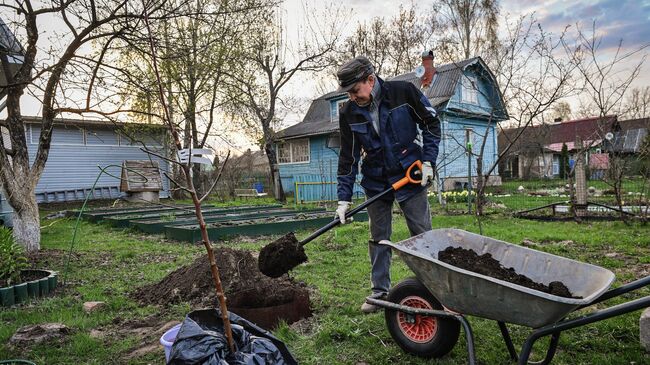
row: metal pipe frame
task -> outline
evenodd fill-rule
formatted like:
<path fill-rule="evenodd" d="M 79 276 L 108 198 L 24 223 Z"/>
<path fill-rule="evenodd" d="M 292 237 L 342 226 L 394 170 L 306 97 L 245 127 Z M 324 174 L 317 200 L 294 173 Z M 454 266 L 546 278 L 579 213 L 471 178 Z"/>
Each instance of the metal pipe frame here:
<path fill-rule="evenodd" d="M 624 303 L 569 320 L 563 320 L 534 330 L 529 336 L 523 346 L 519 356 L 517 354 L 506 324 L 501 321 L 497 321 L 511 359 L 521 365 L 546 365 L 550 363 L 556 353 L 561 332 L 645 308 L 650 307 L 650 295 L 630 302 Z M 473 332 L 469 323 L 463 315 L 442 310 L 431 310 L 409 307 L 383 300 L 371 298 L 366 298 L 366 302 L 387 309 L 400 311 L 408 314 L 450 318 L 458 321 L 462 324 L 466 337 L 469 365 L 476 365 L 476 359 Z M 589 304 L 578 308 L 580 309 L 626 293 L 650 285 L 650 275 L 607 292 Z M 551 340 L 545 358 L 538 362 L 528 362 L 534 344 L 538 339 L 551 335 Z"/>
<path fill-rule="evenodd" d="M 456 320 L 460 322 L 465 332 L 468 355 L 468 365 L 476 365 L 476 359 L 473 332 L 469 323 L 462 314 L 458 314 L 440 310 L 433 310 L 414 308 L 394 303 L 384 300 L 370 298 L 366 298 L 366 302 L 386 309 L 391 309 L 403 312 L 409 314 L 448 318 Z"/>

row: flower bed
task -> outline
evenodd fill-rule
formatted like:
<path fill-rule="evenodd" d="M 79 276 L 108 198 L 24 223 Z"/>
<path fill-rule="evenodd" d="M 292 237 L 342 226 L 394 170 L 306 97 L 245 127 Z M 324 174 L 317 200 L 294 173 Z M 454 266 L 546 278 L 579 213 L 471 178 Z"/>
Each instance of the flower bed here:
<path fill-rule="evenodd" d="M 22 270 L 20 283 L 4 287 L 0 287 L 0 306 L 7 307 L 27 302 L 31 300 L 46 296 L 53 292 L 58 284 L 58 273 L 48 270 Z"/>

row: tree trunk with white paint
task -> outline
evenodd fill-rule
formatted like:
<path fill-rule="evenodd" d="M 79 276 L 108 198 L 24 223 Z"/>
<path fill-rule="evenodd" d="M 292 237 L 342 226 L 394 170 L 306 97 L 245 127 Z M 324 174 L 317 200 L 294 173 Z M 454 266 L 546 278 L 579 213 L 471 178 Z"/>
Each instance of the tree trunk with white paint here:
<path fill-rule="evenodd" d="M 20 207 L 14 207 L 15 211 L 13 217 L 13 236 L 16 242 L 22 245 L 27 252 L 38 251 L 40 248 L 40 220 L 38 206 L 36 202 L 35 196 L 32 192 L 31 194 L 25 194 L 23 201 L 20 205 Z"/>

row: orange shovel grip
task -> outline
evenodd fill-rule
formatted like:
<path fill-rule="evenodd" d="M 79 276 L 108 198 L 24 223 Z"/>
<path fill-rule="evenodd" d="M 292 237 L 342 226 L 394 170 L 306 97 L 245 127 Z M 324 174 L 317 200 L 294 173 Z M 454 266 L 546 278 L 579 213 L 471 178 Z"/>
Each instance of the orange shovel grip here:
<path fill-rule="evenodd" d="M 420 178 L 422 175 L 422 163 L 419 159 L 410 165 L 406 172 L 406 176 L 401 179 L 392 185 L 393 189 L 397 190 L 410 183 L 421 183 L 422 178 L 416 179 L 411 176 L 419 173 Z M 415 167 L 418 171 L 412 172 Z"/>

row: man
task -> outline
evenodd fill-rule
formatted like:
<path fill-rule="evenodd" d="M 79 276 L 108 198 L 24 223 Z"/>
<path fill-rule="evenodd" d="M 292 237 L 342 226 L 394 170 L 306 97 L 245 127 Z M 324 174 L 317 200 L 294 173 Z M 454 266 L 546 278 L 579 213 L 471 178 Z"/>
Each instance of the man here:
<path fill-rule="evenodd" d="M 397 200 L 404 215 L 411 235 L 416 235 L 431 229 L 431 220 L 425 185 L 433 179 L 440 138 L 440 124 L 435 111 L 425 96 L 411 83 L 402 81 L 384 81 L 375 75 L 373 66 L 366 57 L 359 56 L 344 64 L 337 72 L 340 92 L 347 92 L 350 100 L 343 105 L 339 113 L 340 135 L 341 140 L 338 171 L 338 207 L 336 212 L 343 225 L 345 221 L 345 215 L 351 204 L 353 186 L 356 178 L 360 157 L 364 155 L 361 167 L 362 179 L 361 184 L 368 198 L 390 188 L 392 184 L 405 176 L 407 168 L 416 160 L 423 161 L 422 184 L 410 184 L 370 205 L 367 210 L 370 220 L 369 254 L 372 267 L 371 274 L 372 298 L 384 298 L 390 287 L 390 273 L 391 249 L 377 243 L 382 240 L 389 240 L 392 232 L 391 222 L 393 200 Z M 377 306 L 365 303 L 361 307 L 362 312 L 369 313 L 379 310 Z"/>

